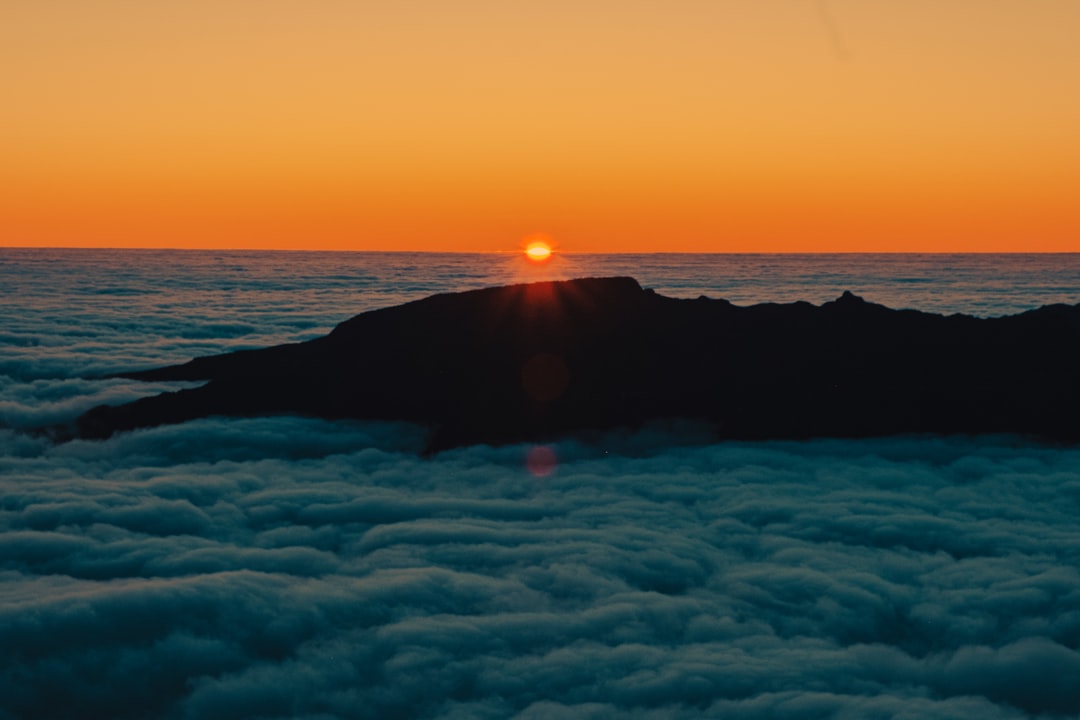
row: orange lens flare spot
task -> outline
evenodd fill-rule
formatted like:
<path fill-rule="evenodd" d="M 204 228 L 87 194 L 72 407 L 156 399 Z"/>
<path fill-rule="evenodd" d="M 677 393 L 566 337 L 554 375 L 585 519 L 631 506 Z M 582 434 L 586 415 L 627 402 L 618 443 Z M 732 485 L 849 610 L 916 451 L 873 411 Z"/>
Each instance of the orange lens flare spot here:
<path fill-rule="evenodd" d="M 534 446 L 528 450 L 526 457 L 526 466 L 528 471 L 535 477 L 539 478 L 548 476 L 555 472 L 558 466 L 558 460 L 554 449 L 548 446 Z"/>
<path fill-rule="evenodd" d="M 525 250 L 526 257 L 530 260 L 536 262 L 543 262 L 549 259 L 552 253 L 551 247 L 548 243 L 541 241 L 529 242 Z"/>
<path fill-rule="evenodd" d="M 522 385 L 528 395 L 537 403 L 546 404 L 554 401 L 563 395 L 568 385 L 569 373 L 564 361 L 558 356 L 546 353 L 541 353 L 530 358 L 524 365 L 522 369 Z"/>

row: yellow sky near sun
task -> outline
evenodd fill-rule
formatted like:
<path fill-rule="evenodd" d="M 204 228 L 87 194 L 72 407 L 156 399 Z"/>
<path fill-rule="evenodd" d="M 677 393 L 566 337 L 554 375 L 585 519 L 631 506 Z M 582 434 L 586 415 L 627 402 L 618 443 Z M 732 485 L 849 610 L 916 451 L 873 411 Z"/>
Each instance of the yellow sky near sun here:
<path fill-rule="evenodd" d="M 0 245 L 125 246 L 482 250 L 514 249 L 530 232 L 547 232 L 567 251 L 1080 251 L 1080 2 L 1070 0 L 858 0 L 489 1 L 197 0 L 182 2 L 40 0 L 5 4 L 0 13 Z"/>

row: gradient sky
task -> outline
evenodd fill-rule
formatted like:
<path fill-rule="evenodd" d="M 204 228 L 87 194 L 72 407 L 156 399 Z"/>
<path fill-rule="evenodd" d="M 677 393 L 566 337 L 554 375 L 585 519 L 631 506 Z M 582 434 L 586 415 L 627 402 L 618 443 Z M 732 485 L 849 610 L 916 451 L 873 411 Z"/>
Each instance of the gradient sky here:
<path fill-rule="evenodd" d="M 1073 0 L 718 0 L 547 2 L 398 0 L 392 3 L 337 0 L 191 0 L 187 2 L 37 0 L 5 3 L 0 13 L 0 245 L 111 246 L 400 250 L 513 250 L 531 233 L 548 233 L 563 251 L 1080 251 L 1080 2 Z"/>

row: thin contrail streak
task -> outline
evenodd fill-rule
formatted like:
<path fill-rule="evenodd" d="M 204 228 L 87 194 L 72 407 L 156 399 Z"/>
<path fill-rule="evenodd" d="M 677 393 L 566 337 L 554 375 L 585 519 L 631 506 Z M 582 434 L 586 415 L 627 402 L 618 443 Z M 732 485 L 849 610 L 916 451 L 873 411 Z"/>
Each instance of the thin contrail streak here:
<path fill-rule="evenodd" d="M 819 18 L 825 27 L 827 31 L 832 49 L 837 59 L 843 62 L 850 60 L 850 56 L 843 38 L 838 29 L 829 7 L 827 0 L 816 0 L 816 4 L 818 12 Z"/>

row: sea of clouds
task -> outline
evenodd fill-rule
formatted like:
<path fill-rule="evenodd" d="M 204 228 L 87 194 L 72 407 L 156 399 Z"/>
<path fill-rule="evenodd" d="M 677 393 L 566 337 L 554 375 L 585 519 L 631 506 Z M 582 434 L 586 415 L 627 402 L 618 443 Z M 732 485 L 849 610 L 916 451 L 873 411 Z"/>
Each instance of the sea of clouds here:
<path fill-rule="evenodd" d="M 1066 718 L 1080 715 L 1080 451 L 1006 437 L 709 444 L 699 428 L 670 425 L 563 440 L 548 449 L 557 462 L 546 476 L 529 472 L 530 446 L 474 447 L 424 457 L 425 429 L 401 424 L 328 422 L 303 418 L 210 419 L 116 435 L 108 441 L 55 443 L 33 429 L 67 423 L 95 404 L 123 402 L 178 386 L 99 378 L 102 373 L 183 361 L 195 355 L 307 338 L 380 300 L 350 295 L 357 271 L 325 259 L 217 254 L 151 254 L 138 266 L 125 254 L 52 254 L 0 262 L 0 508 L 0 719 L 47 718 L 521 718 Z M 410 293 L 381 279 L 414 282 L 416 272 L 388 260 L 370 273 L 372 287 Z"/>
<path fill-rule="evenodd" d="M 525 469 L 529 446 L 466 448 L 423 459 L 421 428 L 269 417 L 243 420 L 211 419 L 59 446 L 9 429 L 0 433 L 0 717 L 221 718 L 827 718 L 965 718 L 1074 717 L 1080 710 L 1080 451 L 1035 446 L 1008 439 L 899 438 L 874 441 L 693 445 L 679 429 L 653 429 L 556 444 L 557 468 L 537 477 Z"/>

